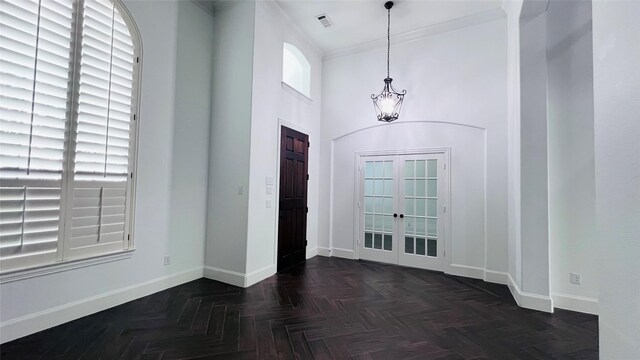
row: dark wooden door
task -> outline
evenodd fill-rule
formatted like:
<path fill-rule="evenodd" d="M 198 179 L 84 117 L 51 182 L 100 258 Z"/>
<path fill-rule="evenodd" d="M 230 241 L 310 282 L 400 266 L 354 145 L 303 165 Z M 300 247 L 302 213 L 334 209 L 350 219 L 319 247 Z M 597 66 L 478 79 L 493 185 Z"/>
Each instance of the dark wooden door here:
<path fill-rule="evenodd" d="M 307 214 L 308 148 L 309 144 L 307 135 L 282 126 L 281 134 L 280 175 L 279 206 L 278 245 L 278 256 L 277 269 L 280 271 L 305 260 L 306 252 L 306 236 Z"/>

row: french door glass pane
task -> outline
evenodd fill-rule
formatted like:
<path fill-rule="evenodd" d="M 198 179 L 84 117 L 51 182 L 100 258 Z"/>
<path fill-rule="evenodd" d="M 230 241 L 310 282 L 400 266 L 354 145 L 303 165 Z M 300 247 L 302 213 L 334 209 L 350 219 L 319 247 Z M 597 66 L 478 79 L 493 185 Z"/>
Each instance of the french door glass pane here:
<path fill-rule="evenodd" d="M 365 235 L 365 241 L 364 243 L 366 248 L 372 248 L 372 244 L 373 240 L 372 241 L 373 235 L 373 234 L 369 232 L 366 232 Z"/>
<path fill-rule="evenodd" d="M 377 178 L 383 178 L 383 163 L 379 161 L 377 161 L 376 163 L 375 161 L 374 172 L 374 176 Z"/>
<path fill-rule="evenodd" d="M 374 248 L 377 249 L 381 249 L 382 247 L 382 234 L 377 233 L 375 234 L 374 235 Z"/>
<path fill-rule="evenodd" d="M 384 180 L 384 195 L 387 196 L 392 196 L 393 194 L 393 180 L 391 179 L 389 180 Z"/>
<path fill-rule="evenodd" d="M 413 178 L 414 176 L 415 170 L 414 165 L 415 167 L 415 161 L 411 160 L 406 160 L 405 163 L 405 178 Z"/>
<path fill-rule="evenodd" d="M 413 198 L 407 198 L 409 199 L 405 199 L 405 215 L 410 216 L 414 215 L 414 209 L 415 205 L 414 200 Z"/>
<path fill-rule="evenodd" d="M 425 180 L 423 179 L 418 179 L 416 180 L 415 189 L 415 195 L 419 197 L 424 197 L 425 195 Z"/>
<path fill-rule="evenodd" d="M 425 160 L 417 160 L 415 164 L 416 166 L 415 172 L 415 176 L 418 178 L 423 178 L 426 176 L 425 171 Z"/>
<path fill-rule="evenodd" d="M 415 201 L 416 216 L 425 216 L 425 199 L 423 198 L 418 198 Z"/>
<path fill-rule="evenodd" d="M 405 253 L 412 254 L 414 253 L 414 238 L 410 237 L 405 237 Z"/>
<path fill-rule="evenodd" d="M 384 204 L 383 208 L 384 213 L 389 214 L 393 213 L 393 198 L 385 198 L 384 200 Z"/>
<path fill-rule="evenodd" d="M 366 179 L 365 182 L 364 191 L 365 189 L 365 195 L 373 195 L 373 180 Z"/>
<path fill-rule="evenodd" d="M 393 162 L 391 161 L 385 161 L 383 166 L 384 170 L 383 169 L 384 175 L 384 177 L 387 179 L 393 179 L 394 174 L 393 167 Z"/>
<path fill-rule="evenodd" d="M 379 197 L 375 197 L 377 198 L 374 198 L 374 212 L 377 213 L 382 213 L 383 211 L 383 198 Z"/>
<path fill-rule="evenodd" d="M 415 231 L 416 235 L 422 235 L 422 236 L 426 235 L 425 232 L 425 219 L 423 218 L 416 218 Z"/>
<path fill-rule="evenodd" d="M 364 184 L 364 221 L 365 235 L 364 244 L 366 248 L 381 250 L 392 251 L 393 218 L 392 216 L 394 208 L 394 175 L 393 160 L 384 160 L 382 161 L 365 161 L 364 168 L 364 173 L 365 177 Z"/>
<path fill-rule="evenodd" d="M 438 203 L 438 195 L 437 160 L 433 159 L 428 160 L 405 160 L 404 198 L 405 216 L 404 223 L 405 243 L 405 253 L 420 255 L 437 256 L 432 254 L 437 254 L 437 239 L 430 239 L 427 242 L 427 235 L 437 237 Z"/>
<path fill-rule="evenodd" d="M 373 178 L 374 176 L 374 163 L 372 162 L 366 162 L 365 165 L 365 177 L 368 178 Z"/>
<path fill-rule="evenodd" d="M 433 159 L 429 160 L 427 160 L 427 176 L 430 178 L 436 177 L 438 176 L 437 171 L 437 160 Z"/>
<path fill-rule="evenodd" d="M 391 251 L 392 249 L 392 235 L 388 234 L 385 234 L 384 237 L 384 250 Z"/>
<path fill-rule="evenodd" d="M 437 240 L 435 239 L 428 239 L 427 242 L 427 255 L 430 256 L 436 257 L 437 255 Z"/>
<path fill-rule="evenodd" d="M 437 199 L 427 199 L 427 216 L 434 217 L 438 216 L 437 215 Z"/>
<path fill-rule="evenodd" d="M 425 255 L 425 239 L 423 238 L 416 238 L 416 254 L 421 255 Z"/>
<path fill-rule="evenodd" d="M 437 236 L 437 218 L 428 218 L 427 221 L 427 229 L 428 235 L 433 236 Z"/>
<path fill-rule="evenodd" d="M 366 214 L 365 217 L 365 230 L 373 230 L 373 215 L 371 214 Z"/>
<path fill-rule="evenodd" d="M 427 196 L 430 197 L 436 197 L 438 196 L 437 191 L 437 179 L 431 179 L 427 180 Z"/>
<path fill-rule="evenodd" d="M 415 187 L 414 185 L 415 183 L 413 179 L 409 179 L 405 180 L 405 195 L 408 196 L 414 196 L 415 192 Z"/>
<path fill-rule="evenodd" d="M 374 198 L 370 197 L 365 197 L 365 212 L 369 213 L 373 213 L 374 209 Z"/>
<path fill-rule="evenodd" d="M 405 226 L 405 233 L 408 234 L 414 234 L 415 232 L 414 222 L 414 218 L 412 217 L 405 216 L 404 220 Z"/>
<path fill-rule="evenodd" d="M 375 181 L 374 179 L 374 195 L 379 196 L 383 195 L 384 190 L 383 185 L 383 180 L 379 179 L 381 180 L 376 179 Z"/>

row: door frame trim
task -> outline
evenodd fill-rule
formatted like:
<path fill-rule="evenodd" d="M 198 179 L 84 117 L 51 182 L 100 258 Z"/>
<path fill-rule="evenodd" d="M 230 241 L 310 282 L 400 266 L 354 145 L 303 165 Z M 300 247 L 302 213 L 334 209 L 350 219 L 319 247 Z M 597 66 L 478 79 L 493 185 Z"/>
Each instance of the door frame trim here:
<path fill-rule="evenodd" d="M 286 127 L 304 134 L 308 137 L 310 143 L 311 141 L 311 136 L 309 130 L 297 124 L 292 123 L 278 117 L 277 138 L 277 149 L 276 172 L 274 179 L 274 184 L 272 185 L 273 191 L 273 198 L 272 202 L 274 210 L 274 221 L 275 225 L 274 234 L 273 265 L 277 270 L 278 250 L 279 220 L 279 210 L 280 188 L 280 172 L 281 168 L 280 164 L 281 162 L 280 155 L 282 150 L 281 147 L 281 143 L 282 127 Z M 305 236 L 308 238 L 308 213 L 307 216 L 307 224 Z M 307 196 L 309 191 L 307 183 Z M 305 250 L 305 259 L 306 257 L 306 249 Z"/>
<path fill-rule="evenodd" d="M 398 150 L 385 150 L 363 151 L 355 152 L 354 159 L 354 174 L 355 182 L 354 186 L 355 194 L 353 205 L 353 217 L 354 224 L 353 243 L 354 253 L 353 257 L 356 261 L 360 259 L 360 246 L 357 241 L 361 231 L 360 210 L 357 203 L 361 200 L 361 172 L 360 165 L 362 157 L 389 156 L 416 155 L 437 154 L 443 154 L 447 168 L 447 174 L 445 195 L 447 199 L 446 206 L 447 210 L 444 220 L 445 234 L 443 240 L 445 244 L 445 258 L 443 262 L 443 271 L 448 272 L 451 265 L 451 193 L 451 147 L 437 147 L 435 148 L 412 149 Z"/>

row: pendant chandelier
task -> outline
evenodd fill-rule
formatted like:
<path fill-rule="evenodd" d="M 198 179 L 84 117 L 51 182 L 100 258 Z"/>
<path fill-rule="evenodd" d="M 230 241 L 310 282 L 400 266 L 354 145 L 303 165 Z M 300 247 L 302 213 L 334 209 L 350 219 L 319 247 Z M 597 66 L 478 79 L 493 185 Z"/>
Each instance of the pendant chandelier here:
<path fill-rule="evenodd" d="M 406 91 L 398 92 L 392 87 L 392 79 L 389 74 L 390 41 L 390 10 L 394 4 L 392 1 L 388 1 L 383 5 L 388 12 L 388 25 L 387 38 L 388 42 L 387 51 L 387 76 L 384 80 L 384 86 L 382 92 L 377 95 L 371 95 L 378 120 L 385 122 L 390 122 L 398 119 Z"/>

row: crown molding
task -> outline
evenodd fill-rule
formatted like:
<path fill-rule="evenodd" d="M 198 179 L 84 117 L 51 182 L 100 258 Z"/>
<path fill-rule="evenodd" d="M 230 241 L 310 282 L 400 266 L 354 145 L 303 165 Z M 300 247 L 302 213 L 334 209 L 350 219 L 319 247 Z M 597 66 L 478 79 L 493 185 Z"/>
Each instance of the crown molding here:
<path fill-rule="evenodd" d="M 496 8 L 467 16 L 458 18 L 448 21 L 431 25 L 391 36 L 391 42 L 395 45 L 402 43 L 418 40 L 425 37 L 466 27 L 477 25 L 506 17 L 506 14 L 500 6 Z M 352 46 L 325 52 L 322 60 L 326 60 L 384 47 L 387 45 L 387 41 L 384 37 L 375 40 Z"/>
<path fill-rule="evenodd" d="M 213 10 L 207 7 L 203 4 L 202 4 L 200 0 L 191 0 L 192 3 L 197 6 L 201 9 L 206 13 L 213 17 L 215 14 Z"/>
<path fill-rule="evenodd" d="M 261 1 L 255 1 L 258 3 L 275 12 L 283 18 L 284 18 L 288 26 L 290 26 L 302 39 L 306 41 L 311 48 L 323 59 L 324 52 L 311 37 L 298 26 L 280 6 L 275 0 L 263 0 Z"/>

